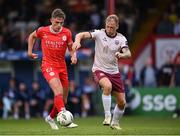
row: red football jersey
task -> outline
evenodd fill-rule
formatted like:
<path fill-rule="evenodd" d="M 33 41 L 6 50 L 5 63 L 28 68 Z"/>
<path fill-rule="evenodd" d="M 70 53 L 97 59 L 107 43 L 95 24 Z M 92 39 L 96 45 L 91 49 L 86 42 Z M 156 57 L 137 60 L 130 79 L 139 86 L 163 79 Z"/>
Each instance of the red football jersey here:
<path fill-rule="evenodd" d="M 72 34 L 70 30 L 64 27 L 62 27 L 61 31 L 57 33 L 53 32 L 50 25 L 45 27 L 41 27 L 36 31 L 37 37 L 41 39 L 41 44 L 43 56 L 42 61 L 42 65 L 51 65 L 57 67 L 65 67 L 66 63 L 65 62 L 65 55 L 67 47 L 67 45 L 73 42 L 72 39 Z"/>

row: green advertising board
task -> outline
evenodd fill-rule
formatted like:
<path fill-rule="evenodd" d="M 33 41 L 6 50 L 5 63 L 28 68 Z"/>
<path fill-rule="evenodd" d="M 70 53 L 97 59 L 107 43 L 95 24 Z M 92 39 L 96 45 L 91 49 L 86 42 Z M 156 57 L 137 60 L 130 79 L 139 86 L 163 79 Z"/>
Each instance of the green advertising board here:
<path fill-rule="evenodd" d="M 172 116 L 173 112 L 178 108 L 180 109 L 180 88 L 133 88 L 130 90 L 133 95 L 132 99 L 131 100 L 127 105 L 128 105 L 128 108 L 126 108 L 126 112 L 130 110 L 130 114 L 133 115 L 138 115 L 157 116 Z M 103 107 L 102 104 L 102 100 L 101 96 L 102 92 L 100 89 L 99 91 L 95 92 L 93 96 L 93 101 L 94 107 L 96 110 L 96 114 L 103 115 L 104 115 Z M 112 99 L 112 113 L 115 106 L 115 101 L 116 100 Z"/>
<path fill-rule="evenodd" d="M 160 116 L 168 116 L 172 115 L 174 111 L 178 108 L 180 108 L 180 88 L 132 88 L 131 91 L 134 95 L 134 96 L 129 105 L 131 109 L 133 114 L 141 115 Z"/>

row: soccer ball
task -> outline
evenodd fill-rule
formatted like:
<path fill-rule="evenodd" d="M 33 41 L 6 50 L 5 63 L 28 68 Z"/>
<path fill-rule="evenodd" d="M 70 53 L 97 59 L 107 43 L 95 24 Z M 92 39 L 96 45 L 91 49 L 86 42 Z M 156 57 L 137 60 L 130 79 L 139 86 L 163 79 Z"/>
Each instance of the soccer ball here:
<path fill-rule="evenodd" d="M 61 124 L 59 125 L 66 126 L 67 126 L 73 122 L 73 116 L 71 112 L 66 110 L 61 111 L 59 114 L 58 112 L 57 119 L 57 121 Z"/>

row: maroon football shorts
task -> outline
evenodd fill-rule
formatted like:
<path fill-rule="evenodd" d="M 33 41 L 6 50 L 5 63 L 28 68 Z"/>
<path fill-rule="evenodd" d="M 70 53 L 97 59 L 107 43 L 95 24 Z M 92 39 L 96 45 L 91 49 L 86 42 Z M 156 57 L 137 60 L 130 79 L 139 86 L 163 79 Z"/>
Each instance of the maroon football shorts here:
<path fill-rule="evenodd" d="M 99 70 L 95 70 L 97 71 L 93 72 L 93 74 L 95 82 L 99 83 L 100 79 L 102 79 L 104 77 L 108 78 L 111 82 L 112 84 L 112 91 L 116 91 L 122 93 L 124 93 L 125 92 L 124 87 L 123 81 L 122 81 L 120 73 L 114 74 L 105 73 L 105 72 Z"/>

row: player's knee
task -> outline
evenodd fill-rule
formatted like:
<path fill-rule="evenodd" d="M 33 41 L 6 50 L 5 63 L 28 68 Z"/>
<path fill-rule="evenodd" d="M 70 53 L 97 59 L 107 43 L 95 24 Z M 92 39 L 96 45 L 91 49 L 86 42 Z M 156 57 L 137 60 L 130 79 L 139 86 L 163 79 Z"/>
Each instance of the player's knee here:
<path fill-rule="evenodd" d="M 111 94 L 111 91 L 112 87 L 107 85 L 103 87 L 103 94 L 107 95 Z"/>
<path fill-rule="evenodd" d="M 110 84 L 106 84 L 103 86 L 103 90 L 107 92 L 107 93 L 111 93 L 112 87 L 112 85 Z"/>
<path fill-rule="evenodd" d="M 124 109 L 126 104 L 126 101 L 125 100 L 122 100 L 118 101 L 118 106 L 120 109 Z"/>

